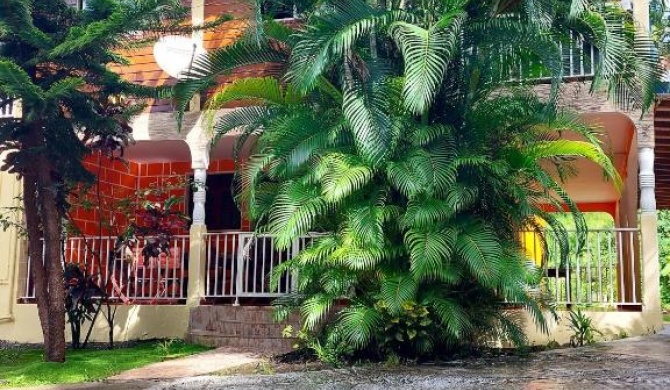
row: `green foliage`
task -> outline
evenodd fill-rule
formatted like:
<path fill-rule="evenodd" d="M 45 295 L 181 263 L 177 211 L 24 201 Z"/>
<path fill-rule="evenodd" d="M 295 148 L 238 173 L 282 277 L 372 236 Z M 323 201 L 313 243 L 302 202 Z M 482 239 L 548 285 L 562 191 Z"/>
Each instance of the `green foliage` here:
<path fill-rule="evenodd" d="M 600 331 L 593 326 L 592 319 L 582 312 L 580 308 L 576 312 L 572 309 L 569 313 L 569 327 L 573 333 L 570 338 L 570 346 L 575 347 L 580 347 L 585 345 L 594 343 L 596 340 L 596 335 L 603 335 Z"/>
<path fill-rule="evenodd" d="M 658 211 L 658 229 L 659 249 L 660 271 L 661 275 L 660 280 L 661 300 L 664 310 L 670 308 L 670 211 L 666 210 Z"/>
<path fill-rule="evenodd" d="M 437 331 L 436 326 L 437 322 L 433 320 L 430 312 L 426 306 L 420 305 L 408 299 L 403 300 L 400 308 L 392 310 L 385 305 L 388 300 L 382 300 L 377 304 L 376 308 L 382 315 L 385 318 L 384 337 L 380 342 L 380 348 L 389 351 L 386 353 L 390 355 L 397 351 L 401 351 L 401 354 L 407 356 L 423 352 L 431 349 L 433 341 L 432 335 Z M 403 351 L 406 349 L 410 349 L 410 351 Z"/>
<path fill-rule="evenodd" d="M 0 387 L 37 386 L 51 384 L 77 383 L 98 381 L 123 371 L 170 359 L 182 357 L 205 351 L 209 348 L 184 342 L 180 340 L 152 341 L 140 342 L 131 346 L 113 349 L 90 349 L 72 350 L 68 352 L 68 361 L 60 365 L 43 361 L 43 357 L 39 349 L 11 347 L 8 349 L 0 349 L 0 376 L 3 380 Z M 169 341 L 168 351 L 159 346 Z"/>
<path fill-rule="evenodd" d="M 647 94 L 653 83 L 655 64 L 638 40 L 631 39 L 628 15 L 599 3 L 578 8 L 565 1 L 476 2 L 458 1 L 386 2 L 384 7 L 359 0 L 322 1 L 308 16 L 304 28 L 292 35 L 270 33 L 260 44 L 237 43 L 232 56 L 223 56 L 225 49 L 210 57 L 208 71 L 174 87 L 181 104 L 202 84 L 249 62 L 246 54 L 235 64 L 235 53 L 256 50 L 253 56 L 279 62 L 276 52 L 283 54 L 281 82 L 239 81 L 221 89 L 213 101 L 253 95 L 259 97 L 254 113 L 247 107 L 212 124 L 214 131 L 243 130 L 237 148 L 250 147 L 253 155 L 239 167 L 238 200 L 253 219 L 257 230 L 276 235 L 276 245 L 284 249 L 309 232 L 319 232 L 297 256 L 274 268 L 272 278 L 274 286 L 287 271 L 298 275 L 297 291 L 274 302 L 280 319 L 297 310 L 301 313 L 308 346 L 324 356 L 364 354 L 407 358 L 498 337 L 520 344 L 525 340 L 518 320 L 506 309 L 513 303 L 529 311 L 541 329 L 546 330 L 538 271 L 519 246 L 519 231 L 535 230 L 546 244 L 549 235 L 559 243 L 562 257 L 567 257 L 570 236 L 560 221 L 545 210 L 548 205 L 560 210 L 567 205 L 580 235 L 585 231 L 585 220 L 562 187 L 562 180 L 574 173 L 573 160 L 588 159 L 601 166 L 605 175 L 620 186 L 618 173 L 598 140 L 597 132 L 581 121 L 577 115 L 557 109 L 555 98 L 562 77 L 561 41 L 572 31 L 592 31 L 585 36 L 603 52 L 593 85 L 607 85 L 620 102 L 648 109 Z M 542 100 L 525 81 L 539 70 L 552 80 L 551 98 Z M 519 62 L 531 58 L 537 66 L 520 69 Z M 298 91 L 295 99 L 282 98 L 284 91 Z M 580 139 L 567 140 L 561 135 L 572 132 Z M 640 72 L 622 72 L 623 64 Z M 537 218 L 543 219 L 550 229 L 544 230 Z"/>
<path fill-rule="evenodd" d="M 114 68 L 128 63 L 121 54 L 125 49 L 155 40 L 160 34 L 177 31 L 183 33 L 192 32 L 192 28 L 183 26 L 190 10 L 179 0 L 88 0 L 84 10 L 77 9 L 64 0 L 12 0 L 0 2 L 0 103 L 4 105 L 19 100 L 21 105 L 21 118 L 0 118 L 0 152 L 3 157 L 0 170 L 20 175 L 23 180 L 23 205 L 30 257 L 44 261 L 35 261 L 33 268 L 35 294 L 46 339 L 45 358 L 55 361 L 64 361 L 64 285 L 59 278 L 46 278 L 47 272 L 52 275 L 62 268 L 60 252 L 63 221 L 67 220 L 71 191 L 82 183 L 91 183 L 94 175 L 84 167 L 83 161 L 93 150 L 110 157 L 122 155 L 125 147 L 132 141 L 130 119 L 144 109 L 144 99 L 165 96 L 159 88 L 139 86 L 122 79 Z M 78 323 L 80 316 L 75 316 L 72 323 Z"/>

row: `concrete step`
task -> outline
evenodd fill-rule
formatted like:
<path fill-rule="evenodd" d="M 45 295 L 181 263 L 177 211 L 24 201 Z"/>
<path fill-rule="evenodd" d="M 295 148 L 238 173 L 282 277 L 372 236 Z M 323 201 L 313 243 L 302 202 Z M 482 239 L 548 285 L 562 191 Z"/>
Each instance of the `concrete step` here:
<path fill-rule="evenodd" d="M 278 354 L 290 352 L 295 341 L 283 337 L 283 333 L 287 325 L 291 324 L 296 330 L 299 326 L 299 317 L 296 313 L 286 323 L 276 323 L 272 316 L 272 307 L 266 306 L 247 306 L 213 305 L 211 306 L 201 306 L 191 309 L 189 325 L 188 340 L 197 343 L 214 347 L 224 347 L 235 348 L 263 354 Z"/>
<path fill-rule="evenodd" d="M 282 338 L 257 338 L 235 337 L 228 337 L 215 334 L 199 334 L 197 332 L 188 334 L 187 340 L 190 342 L 217 348 L 225 347 L 232 348 L 236 350 L 265 355 L 277 355 L 287 353 L 292 351 L 295 340 Z"/>

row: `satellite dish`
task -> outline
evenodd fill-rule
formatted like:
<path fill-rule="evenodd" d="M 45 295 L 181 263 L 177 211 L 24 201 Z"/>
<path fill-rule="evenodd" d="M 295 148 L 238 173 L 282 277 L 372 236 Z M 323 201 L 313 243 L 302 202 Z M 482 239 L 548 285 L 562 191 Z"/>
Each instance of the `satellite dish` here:
<path fill-rule="evenodd" d="M 189 37 L 181 36 L 166 36 L 160 38 L 155 44 L 153 48 L 153 52 L 157 65 L 170 76 L 177 78 L 185 71 L 201 56 L 205 55 L 206 52 L 201 43 L 194 40 Z"/>

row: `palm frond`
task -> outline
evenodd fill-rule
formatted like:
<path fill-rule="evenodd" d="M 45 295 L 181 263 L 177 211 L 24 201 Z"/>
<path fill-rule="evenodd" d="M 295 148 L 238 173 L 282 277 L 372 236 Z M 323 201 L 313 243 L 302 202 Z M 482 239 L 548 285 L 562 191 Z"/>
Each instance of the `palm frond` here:
<path fill-rule="evenodd" d="M 420 280 L 428 280 L 437 278 L 441 272 L 443 262 L 450 262 L 453 252 L 454 254 L 459 237 L 457 230 L 450 228 L 442 229 L 409 229 L 405 235 L 405 241 L 410 253 L 410 270 L 415 279 Z"/>
<path fill-rule="evenodd" d="M 389 29 L 403 56 L 405 64 L 405 83 L 403 92 L 405 104 L 410 111 L 416 114 L 422 114 L 428 109 L 437 93 L 448 64 L 453 58 L 458 40 L 461 25 L 466 16 L 465 12 L 459 10 L 444 15 L 440 21 L 427 30 L 413 24 L 400 21 L 392 24 Z"/>
<path fill-rule="evenodd" d="M 338 322 L 340 328 L 340 332 L 345 340 L 357 349 L 367 345 L 378 331 L 379 327 L 383 326 L 383 321 L 379 312 L 371 307 L 360 305 L 353 305 L 342 310 Z"/>
<path fill-rule="evenodd" d="M 290 69 L 287 74 L 290 81 L 296 85 L 300 91 L 305 92 L 311 91 L 316 85 L 318 79 L 328 67 L 341 62 L 345 53 L 351 50 L 358 40 L 367 35 L 373 30 L 381 30 L 391 21 L 410 17 L 401 11 L 381 11 L 372 7 L 362 0 L 338 0 L 323 5 L 315 15 L 311 18 L 306 30 L 297 36 L 298 43 L 294 46 Z"/>
<path fill-rule="evenodd" d="M 273 209 L 269 217 L 268 226 L 269 231 L 277 236 L 276 241 L 278 248 L 283 249 L 289 248 L 296 238 L 309 232 L 316 219 L 324 215 L 328 209 L 327 203 L 313 187 L 309 187 L 298 182 L 288 182 L 282 186 L 273 206 Z"/>
<path fill-rule="evenodd" d="M 380 291 L 379 295 L 391 315 L 398 315 L 402 310 L 404 304 L 410 301 L 415 301 L 415 297 L 419 286 L 415 279 L 407 275 L 396 275 L 383 278 L 381 282 Z"/>
<path fill-rule="evenodd" d="M 502 251 L 500 246 L 499 239 L 494 231 L 482 224 L 472 224 L 464 227 L 460 233 L 454 246 L 456 253 L 469 268 L 472 273 L 483 283 L 487 285 L 493 286 L 497 284 L 501 276 L 500 271 L 500 267 Z"/>
<path fill-rule="evenodd" d="M 286 55 L 275 50 L 269 45 L 265 43 L 260 46 L 239 41 L 231 45 L 208 53 L 205 57 L 196 59 L 191 67 L 173 88 L 172 93 L 180 122 L 183 114 L 195 94 L 214 86 L 218 77 L 229 73 L 238 68 L 254 64 L 275 63 L 283 64 L 287 59 Z"/>
<path fill-rule="evenodd" d="M 357 157 L 331 153 L 322 158 L 322 163 L 324 167 L 324 173 L 322 177 L 322 194 L 325 200 L 331 203 L 338 203 L 349 196 L 353 193 L 365 187 L 370 181 L 374 173 L 372 169 Z"/>

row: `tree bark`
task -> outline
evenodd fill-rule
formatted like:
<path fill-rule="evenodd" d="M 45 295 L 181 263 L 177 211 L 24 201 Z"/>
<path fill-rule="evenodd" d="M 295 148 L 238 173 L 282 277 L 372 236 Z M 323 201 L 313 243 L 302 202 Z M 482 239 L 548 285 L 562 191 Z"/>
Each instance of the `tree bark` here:
<path fill-rule="evenodd" d="M 51 176 L 51 165 L 46 156 L 38 155 L 32 165 L 24 173 L 24 205 L 26 216 L 26 224 L 29 240 L 29 249 L 34 280 L 36 302 L 44 339 L 44 360 L 52 362 L 65 362 L 65 315 L 63 273 L 60 248 L 60 216 L 57 205 L 56 189 Z M 42 145 L 42 130 L 35 127 L 27 140 L 25 146 L 34 150 Z"/>
<path fill-rule="evenodd" d="M 28 234 L 28 248 L 31 264 L 30 264 L 37 306 L 38 314 L 41 324 L 48 324 L 49 320 L 47 280 L 46 271 L 43 261 L 43 243 L 41 239 L 39 211 L 37 205 L 37 197 L 36 176 L 30 173 L 25 173 L 23 179 L 23 200 L 26 223 L 26 227 Z M 45 346 L 50 344 L 50 334 L 48 331 L 48 327 L 43 325 L 42 330 Z"/>
<path fill-rule="evenodd" d="M 45 265 L 47 272 L 48 304 L 49 316 L 47 324 L 49 335 L 49 344 L 45 344 L 46 361 L 57 362 L 65 362 L 65 308 L 64 304 L 65 294 L 63 274 L 63 266 L 61 260 L 61 216 L 58 210 L 55 184 L 51 177 L 51 167 L 45 156 L 40 156 L 38 167 L 38 182 L 40 186 L 38 193 L 39 203 L 41 207 L 42 221 L 45 247 Z"/>

